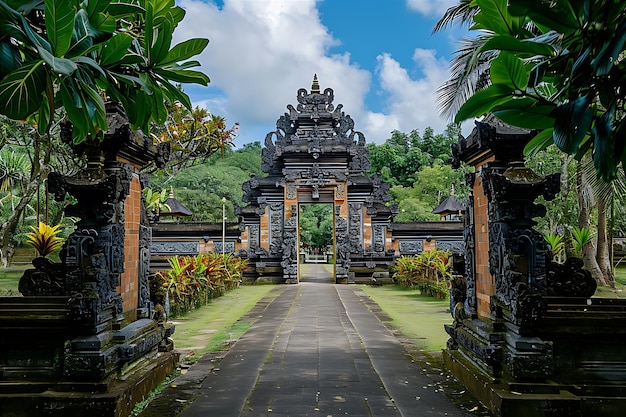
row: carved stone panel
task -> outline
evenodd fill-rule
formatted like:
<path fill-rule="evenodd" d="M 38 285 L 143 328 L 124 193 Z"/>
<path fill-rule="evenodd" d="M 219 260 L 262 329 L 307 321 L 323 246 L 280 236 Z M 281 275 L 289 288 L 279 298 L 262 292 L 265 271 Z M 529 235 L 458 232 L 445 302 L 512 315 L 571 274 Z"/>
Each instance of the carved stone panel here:
<path fill-rule="evenodd" d="M 436 240 L 436 246 L 437 250 L 449 251 L 453 254 L 464 254 L 464 242 L 462 241 Z"/>
<path fill-rule="evenodd" d="M 409 255 L 418 254 L 423 252 L 423 240 L 410 240 L 408 241 L 400 241 L 399 245 L 400 255 Z"/>
<path fill-rule="evenodd" d="M 385 252 L 385 225 L 372 225 L 373 235 L 373 246 L 374 252 Z"/>
<path fill-rule="evenodd" d="M 198 242 L 157 242 L 152 243 L 151 248 L 152 254 L 173 255 L 177 254 L 186 255 L 194 255 L 199 253 L 199 246 Z"/>
<path fill-rule="evenodd" d="M 359 254 L 363 254 L 363 220 L 362 211 L 363 203 L 349 203 L 348 208 L 349 214 L 349 228 L 350 250 L 351 253 Z"/>
<path fill-rule="evenodd" d="M 234 253 L 235 251 L 235 243 L 233 242 L 224 242 L 223 246 L 221 241 L 215 241 L 214 244 L 214 252 L 217 253 L 223 254 L 224 253 Z"/>
<path fill-rule="evenodd" d="M 284 208 L 284 203 L 279 202 L 269 204 L 270 225 L 269 223 L 270 231 L 270 253 L 274 255 L 280 254 L 282 252 L 283 234 Z"/>
<path fill-rule="evenodd" d="M 248 251 L 251 253 L 255 252 L 260 246 L 260 225 L 256 224 L 252 224 L 248 226 L 248 234 L 249 238 L 248 247 Z"/>

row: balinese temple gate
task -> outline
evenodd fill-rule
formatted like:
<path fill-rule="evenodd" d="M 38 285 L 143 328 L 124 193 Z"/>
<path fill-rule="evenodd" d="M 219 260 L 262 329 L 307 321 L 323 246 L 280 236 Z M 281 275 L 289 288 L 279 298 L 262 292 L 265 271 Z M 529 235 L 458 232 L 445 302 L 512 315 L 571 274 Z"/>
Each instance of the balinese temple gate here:
<path fill-rule="evenodd" d="M 297 91 L 298 106 L 287 105 L 288 111 L 276 121 L 277 131 L 267 134 L 262 152 L 262 170 L 269 175 L 265 177 L 252 176 L 243 186 L 243 200 L 249 205 L 239 209 L 242 249 L 239 254 L 250 258 L 248 276 L 273 282 L 295 283 L 299 281 L 299 257 L 298 206 L 304 203 L 332 203 L 334 217 L 335 279 L 338 284 L 372 279 L 378 276 L 387 276 L 394 255 L 389 228 L 396 207 L 387 207 L 389 186 L 383 182 L 379 175 L 367 176 L 370 165 L 364 135 L 356 130 L 353 119 L 342 111 L 342 105 L 333 106 L 334 92 L 328 87 L 322 93 L 315 75 L 310 93 L 303 88 Z"/>

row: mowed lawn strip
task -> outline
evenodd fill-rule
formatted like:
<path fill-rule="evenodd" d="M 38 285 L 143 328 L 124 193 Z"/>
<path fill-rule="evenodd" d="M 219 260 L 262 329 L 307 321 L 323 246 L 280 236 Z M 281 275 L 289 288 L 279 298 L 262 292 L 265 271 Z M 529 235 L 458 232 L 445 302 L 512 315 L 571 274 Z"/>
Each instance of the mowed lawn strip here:
<path fill-rule="evenodd" d="M 175 349 L 181 352 L 181 358 L 185 362 L 194 362 L 206 353 L 226 349 L 228 345 L 236 340 L 252 325 L 252 321 L 243 319 L 247 313 L 254 308 L 257 303 L 263 299 L 273 299 L 280 293 L 274 285 L 243 285 L 238 288 L 228 292 L 223 296 L 212 300 L 205 305 L 181 317 L 169 320 L 177 326 L 173 337 Z"/>
<path fill-rule="evenodd" d="M 428 353 L 438 353 L 445 348 L 448 336 L 444 329 L 444 324 L 450 324 L 453 320 L 449 312 L 449 300 L 442 300 L 421 294 L 419 290 L 407 288 L 395 285 L 387 285 L 376 287 L 362 285 L 362 289 L 392 320 L 390 324 L 393 328 L 398 330 L 402 335 L 411 341 L 418 350 Z"/>

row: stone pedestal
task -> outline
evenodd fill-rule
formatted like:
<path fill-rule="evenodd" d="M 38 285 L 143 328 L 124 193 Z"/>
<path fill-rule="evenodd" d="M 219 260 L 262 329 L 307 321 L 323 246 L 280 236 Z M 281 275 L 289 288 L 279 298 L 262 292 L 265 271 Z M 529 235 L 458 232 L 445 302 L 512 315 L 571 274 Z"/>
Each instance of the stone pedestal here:
<path fill-rule="evenodd" d="M 19 288 L 24 297 L 3 299 L 0 305 L 1 356 L 0 361 L 0 414 L 15 416 L 70 416 L 75 415 L 126 416 L 132 407 L 175 367 L 177 360 L 169 336 L 175 331 L 173 326 L 153 319 L 154 305 L 149 293 L 148 277 L 150 234 L 144 215 L 138 171 L 151 160 L 163 157 L 147 138 L 131 130 L 128 123 L 118 108 L 112 107 L 108 116 L 109 128 L 103 143 L 84 143 L 75 148 L 76 152 L 87 159 L 87 167 L 71 178 L 51 173 L 48 188 L 61 200 L 69 192 L 77 203 L 67 208 L 66 214 L 80 219 L 61 251 L 62 263 L 56 264 L 41 257 L 33 261 L 34 269 L 28 270 L 20 281 Z M 71 139 L 69 125 L 63 133 Z"/>
<path fill-rule="evenodd" d="M 444 355 L 445 362 L 459 380 L 496 414 L 504 417 L 519 416 L 612 416 L 626 407 L 626 301 L 591 298 L 597 285 L 578 259 L 562 265 L 550 263 L 548 248 L 542 236 L 533 229 L 533 218 L 545 215 L 545 208 L 533 202 L 539 195 L 551 200 L 558 191 L 558 175 L 541 178 L 521 164 L 523 146 L 533 137 L 533 132 L 509 127 L 494 117 L 488 117 L 453 149 L 456 163 L 465 162 L 475 167 L 475 172 L 467 177 L 472 193 L 466 216 L 465 241 L 466 260 L 465 289 L 454 301 L 454 324 L 445 328 L 451 337 Z"/>

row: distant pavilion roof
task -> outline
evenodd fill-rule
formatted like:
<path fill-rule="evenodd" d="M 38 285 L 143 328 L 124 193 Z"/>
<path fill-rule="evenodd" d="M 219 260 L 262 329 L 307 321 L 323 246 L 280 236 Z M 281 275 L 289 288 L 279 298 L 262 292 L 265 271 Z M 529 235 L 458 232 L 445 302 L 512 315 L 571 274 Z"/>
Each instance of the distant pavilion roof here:
<path fill-rule="evenodd" d="M 176 199 L 175 199 L 173 191 L 171 191 L 168 198 L 165 203 L 171 210 L 168 212 L 161 211 L 159 215 L 161 217 L 169 216 L 176 217 L 187 217 L 193 215 L 193 212 L 180 202 Z"/>
<path fill-rule="evenodd" d="M 458 213 L 465 209 L 464 205 L 455 198 L 454 195 L 451 195 L 443 201 L 439 206 L 432 210 L 432 214 L 437 214 L 444 215 Z"/>

